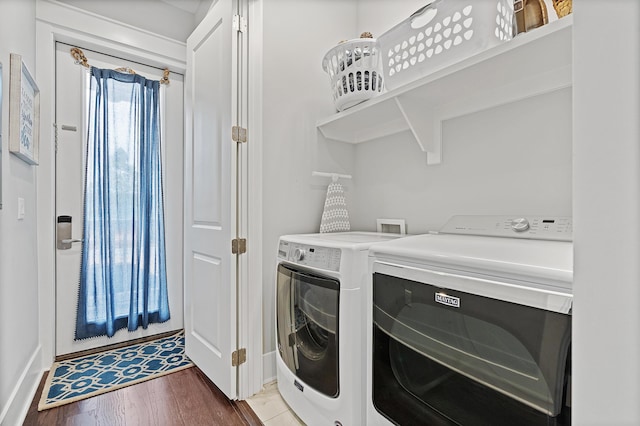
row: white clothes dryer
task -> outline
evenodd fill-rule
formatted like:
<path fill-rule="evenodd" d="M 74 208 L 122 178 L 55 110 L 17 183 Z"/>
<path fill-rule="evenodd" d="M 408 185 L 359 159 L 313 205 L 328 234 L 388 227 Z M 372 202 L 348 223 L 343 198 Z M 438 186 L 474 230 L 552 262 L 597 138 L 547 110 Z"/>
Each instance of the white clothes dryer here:
<path fill-rule="evenodd" d="M 476 426 L 525 425 L 571 425 L 571 323 L 573 262 L 572 226 L 570 217 L 546 217 L 460 216 L 451 219 L 439 233 L 414 236 L 372 247 L 370 251 L 371 295 L 367 303 L 367 425 L 472 425 Z"/>
<path fill-rule="evenodd" d="M 401 237 L 395 234 L 355 232 L 281 236 L 279 241 L 276 288 L 276 359 L 278 389 L 290 408 L 308 425 L 365 425 L 365 403 L 364 399 L 365 379 L 365 317 L 363 303 L 363 288 L 368 282 L 368 250 L 372 245 Z"/>

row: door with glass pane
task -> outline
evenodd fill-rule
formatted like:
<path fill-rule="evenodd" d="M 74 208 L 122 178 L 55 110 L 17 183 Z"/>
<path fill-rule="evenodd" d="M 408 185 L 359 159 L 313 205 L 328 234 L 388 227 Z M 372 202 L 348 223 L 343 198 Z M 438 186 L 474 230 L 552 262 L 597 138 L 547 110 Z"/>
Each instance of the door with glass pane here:
<path fill-rule="evenodd" d="M 59 42 L 56 46 L 56 120 L 57 129 L 56 172 L 56 222 L 61 222 L 62 227 L 70 227 L 69 237 L 73 242 L 56 249 L 56 355 L 62 355 L 183 328 L 182 232 L 183 164 L 183 76 L 171 73 L 169 86 L 164 87 L 161 95 L 163 167 L 167 282 L 171 320 L 160 324 L 150 324 L 147 329 L 140 328 L 134 332 L 119 330 L 111 339 L 104 336 L 78 341 L 74 340 L 79 284 L 83 222 L 83 192 L 86 134 L 88 77 L 86 68 L 76 64 L 69 51 L 73 47 Z M 162 76 L 162 70 L 83 49 L 91 65 L 101 68 L 129 67 L 145 77 L 159 80 Z"/>

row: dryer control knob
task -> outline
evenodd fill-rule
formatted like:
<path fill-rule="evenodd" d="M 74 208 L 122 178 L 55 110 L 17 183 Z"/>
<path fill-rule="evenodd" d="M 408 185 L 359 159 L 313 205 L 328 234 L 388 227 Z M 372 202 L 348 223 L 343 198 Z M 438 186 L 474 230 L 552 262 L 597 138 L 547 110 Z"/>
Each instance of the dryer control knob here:
<path fill-rule="evenodd" d="M 305 255 L 305 250 L 303 249 L 296 249 L 294 253 L 294 259 L 298 261 L 300 261 L 304 259 Z"/>
<path fill-rule="evenodd" d="M 511 224 L 511 228 L 516 232 L 522 232 L 526 231 L 530 228 L 530 224 L 528 220 L 525 218 L 517 218 L 512 220 Z"/>

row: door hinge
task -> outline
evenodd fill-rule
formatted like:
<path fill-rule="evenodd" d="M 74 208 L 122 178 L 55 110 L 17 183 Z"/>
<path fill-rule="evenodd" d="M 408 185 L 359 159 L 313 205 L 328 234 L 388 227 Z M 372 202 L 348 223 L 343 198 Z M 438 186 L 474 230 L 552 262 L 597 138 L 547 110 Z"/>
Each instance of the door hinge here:
<path fill-rule="evenodd" d="M 232 366 L 235 367 L 240 365 L 246 362 L 246 350 L 247 349 L 244 348 L 237 350 L 232 353 Z"/>
<path fill-rule="evenodd" d="M 246 239 L 233 239 L 232 242 L 232 254 L 241 254 L 246 253 Z"/>
<path fill-rule="evenodd" d="M 57 153 L 58 149 L 58 125 L 55 123 L 53 123 L 54 131 L 54 152 Z"/>
<path fill-rule="evenodd" d="M 236 14 L 236 15 L 233 16 L 233 30 L 237 32 L 246 33 L 247 29 L 247 21 L 245 17 Z"/>
<path fill-rule="evenodd" d="M 247 141 L 247 129 L 239 126 L 233 126 L 232 129 L 232 139 L 234 142 L 241 143 L 246 143 Z"/>

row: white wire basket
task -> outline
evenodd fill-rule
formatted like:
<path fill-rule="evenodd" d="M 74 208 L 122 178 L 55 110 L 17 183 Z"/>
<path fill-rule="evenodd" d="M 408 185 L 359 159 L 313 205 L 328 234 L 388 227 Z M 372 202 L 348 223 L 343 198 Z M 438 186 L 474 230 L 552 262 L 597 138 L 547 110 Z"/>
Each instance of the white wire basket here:
<path fill-rule="evenodd" d="M 329 75 L 331 91 L 336 109 L 342 111 L 380 94 L 384 88 L 382 63 L 377 40 L 372 38 L 359 38 L 343 42 L 331 49 L 324 57 L 322 63 L 323 70 Z"/>
<path fill-rule="evenodd" d="M 383 58 L 383 65 L 386 87 L 390 90 L 499 44 L 512 39 L 514 22 L 513 0 L 437 0 L 431 2 L 382 35 L 378 39 Z"/>

